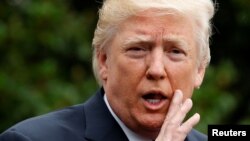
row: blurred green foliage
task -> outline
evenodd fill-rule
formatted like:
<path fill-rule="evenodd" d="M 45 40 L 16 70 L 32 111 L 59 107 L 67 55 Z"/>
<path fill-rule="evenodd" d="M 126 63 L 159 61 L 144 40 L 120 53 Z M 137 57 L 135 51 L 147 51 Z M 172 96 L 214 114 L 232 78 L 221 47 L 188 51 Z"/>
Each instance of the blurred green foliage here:
<path fill-rule="evenodd" d="M 91 63 L 92 55 L 91 43 L 97 18 L 97 9 L 101 3 L 90 0 L 85 1 L 77 0 L 0 0 L 0 7 L 0 105 L 0 132 L 6 129 L 15 123 L 24 119 L 85 101 L 98 87 L 93 75 Z M 207 71 L 203 84 L 199 90 L 195 90 L 194 97 L 194 106 L 191 113 L 198 112 L 201 114 L 201 122 L 195 127 L 203 132 L 207 132 L 207 124 L 224 124 L 228 123 L 239 124 L 250 124 L 250 99 L 248 95 L 250 83 L 250 76 L 248 75 L 250 62 L 245 61 L 249 59 L 248 47 L 248 43 L 250 35 L 250 0 L 217 0 L 218 8 L 214 21 L 214 34 L 211 41 L 211 47 L 212 61 Z"/>
<path fill-rule="evenodd" d="M 74 8 L 69 1 L 55 0 L 7 0 L 0 2 L 0 92 L 0 131 L 2 131 L 14 123 L 28 117 L 45 113 L 55 109 L 61 108 L 65 106 L 83 102 L 87 98 L 95 91 L 97 85 L 92 74 L 91 57 L 91 38 L 94 26 L 96 22 L 97 14 L 95 10 L 90 9 L 79 11 L 72 9 Z"/>
<path fill-rule="evenodd" d="M 222 63 L 217 66 L 219 67 L 210 66 L 206 73 L 206 75 L 203 84 L 200 89 L 195 90 L 195 92 L 193 96 L 193 100 L 195 104 L 193 108 L 191 113 L 193 114 L 197 112 L 201 115 L 201 122 L 197 125 L 196 129 L 197 128 L 205 133 L 207 133 L 207 125 L 210 124 L 227 124 L 225 123 L 227 122 L 223 121 L 224 116 L 226 116 L 233 111 L 233 110 L 237 105 L 237 100 L 234 94 L 229 91 L 230 88 L 234 82 L 236 82 L 237 78 L 237 74 L 235 68 L 230 61 L 223 61 Z"/>

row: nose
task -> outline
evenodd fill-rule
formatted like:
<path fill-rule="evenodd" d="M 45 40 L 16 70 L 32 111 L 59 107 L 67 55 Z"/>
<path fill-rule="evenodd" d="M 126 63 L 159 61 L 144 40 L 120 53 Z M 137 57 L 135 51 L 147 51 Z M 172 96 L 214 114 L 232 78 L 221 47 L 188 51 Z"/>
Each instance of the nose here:
<path fill-rule="evenodd" d="M 148 58 L 147 62 L 148 66 L 147 68 L 146 75 L 147 79 L 152 80 L 159 80 L 163 79 L 167 76 L 164 60 L 164 52 L 160 50 L 155 50 L 157 51 L 152 51 Z"/>

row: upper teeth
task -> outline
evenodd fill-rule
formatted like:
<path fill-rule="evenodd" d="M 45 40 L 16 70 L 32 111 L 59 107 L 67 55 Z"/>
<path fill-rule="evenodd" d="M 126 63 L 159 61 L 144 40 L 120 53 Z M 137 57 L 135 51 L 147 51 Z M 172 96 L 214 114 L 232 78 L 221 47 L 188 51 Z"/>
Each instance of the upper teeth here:
<path fill-rule="evenodd" d="M 148 102 L 154 104 L 158 103 L 159 101 L 160 103 L 160 99 L 147 99 Z"/>

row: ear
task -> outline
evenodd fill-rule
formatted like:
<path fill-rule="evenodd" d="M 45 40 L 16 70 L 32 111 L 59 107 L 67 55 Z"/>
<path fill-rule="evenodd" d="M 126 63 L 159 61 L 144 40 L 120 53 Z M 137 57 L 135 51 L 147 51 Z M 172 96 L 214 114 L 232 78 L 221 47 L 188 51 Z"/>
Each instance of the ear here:
<path fill-rule="evenodd" d="M 196 73 L 195 79 L 194 88 L 199 88 L 203 81 L 203 80 L 205 73 L 206 68 L 205 68 L 202 64 L 198 69 Z"/>
<path fill-rule="evenodd" d="M 97 54 L 97 58 L 99 66 L 98 65 L 99 69 L 99 73 L 98 71 L 101 80 L 105 83 L 107 79 L 108 73 L 107 57 L 107 55 L 105 51 L 101 51 Z"/>

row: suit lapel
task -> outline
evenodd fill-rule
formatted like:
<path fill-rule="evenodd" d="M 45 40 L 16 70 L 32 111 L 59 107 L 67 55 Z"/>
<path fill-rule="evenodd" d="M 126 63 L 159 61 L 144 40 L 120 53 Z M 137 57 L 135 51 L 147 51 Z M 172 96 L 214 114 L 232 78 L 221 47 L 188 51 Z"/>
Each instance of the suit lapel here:
<path fill-rule="evenodd" d="M 103 99 L 104 92 L 103 87 L 101 90 L 97 92 L 98 93 L 85 103 L 84 107 L 86 118 L 86 126 L 85 135 L 88 140 L 103 141 L 103 140 L 112 141 L 128 141 L 127 137 L 126 136 L 119 125 L 115 120 L 108 109 Z"/>

